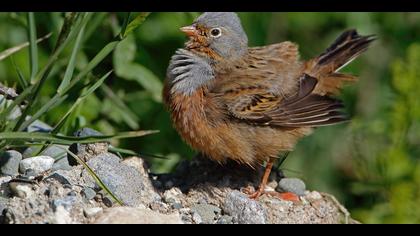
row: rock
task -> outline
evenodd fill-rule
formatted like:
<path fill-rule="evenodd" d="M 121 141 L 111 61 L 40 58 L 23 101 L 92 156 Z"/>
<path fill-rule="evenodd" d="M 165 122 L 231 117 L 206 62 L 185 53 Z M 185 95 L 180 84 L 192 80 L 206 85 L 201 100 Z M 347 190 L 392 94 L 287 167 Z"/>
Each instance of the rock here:
<path fill-rule="evenodd" d="M 66 210 L 70 210 L 76 202 L 77 201 L 77 197 L 75 196 L 69 195 L 61 199 L 56 199 L 52 201 L 52 206 L 54 211 L 55 211 L 60 208 L 58 207 L 64 207 Z"/>
<path fill-rule="evenodd" d="M 0 196 L 0 216 L 1 216 L 3 211 L 6 207 L 6 205 L 8 201 L 8 199 L 6 198 L 4 198 Z"/>
<path fill-rule="evenodd" d="M 218 219 L 217 224 L 231 224 L 233 223 L 233 219 L 232 217 L 227 215 L 224 215 L 222 216 Z"/>
<path fill-rule="evenodd" d="M 315 199 L 309 199 L 305 196 L 301 197 L 302 201 L 297 203 L 281 200 L 277 198 L 271 198 L 263 195 L 260 199 L 260 201 L 266 212 L 266 223 L 273 224 L 331 224 L 348 223 L 348 212 L 343 212 L 343 207 L 335 201 L 327 198 L 321 197 L 321 199 L 313 200 Z"/>
<path fill-rule="evenodd" d="M 96 219 L 94 223 L 99 224 L 182 224 L 181 218 L 180 218 L 179 214 L 171 214 L 167 215 L 155 212 L 148 209 L 142 209 L 127 207 L 117 207 L 113 208 L 107 209 Z"/>
<path fill-rule="evenodd" d="M 201 217 L 197 212 L 193 212 L 192 215 L 192 220 L 197 224 L 202 224 L 203 222 L 202 218 Z"/>
<path fill-rule="evenodd" d="M 104 142 L 98 142 L 100 143 L 84 144 L 75 143 L 70 146 L 69 150 L 79 157 L 85 161 L 88 161 L 89 159 L 94 157 L 100 154 L 104 154 L 108 152 L 109 144 L 110 143 Z M 89 128 L 83 128 L 74 133 L 75 138 L 76 137 L 84 137 L 99 136 L 103 136 L 103 134 L 99 132 Z M 68 155 L 68 159 L 70 166 L 74 166 L 79 164 L 75 158 L 71 155 Z"/>
<path fill-rule="evenodd" d="M 54 165 L 52 167 L 52 171 L 61 170 L 71 170 L 72 168 L 72 166 L 70 166 L 69 162 L 67 157 L 64 157 L 60 159 L 55 161 Z"/>
<path fill-rule="evenodd" d="M 100 132 L 90 128 L 86 127 L 84 128 L 83 128 L 75 132 L 74 135 L 76 137 L 91 137 L 98 136 L 102 136 L 104 135 Z"/>
<path fill-rule="evenodd" d="M 134 167 L 126 165 L 120 161 L 118 157 L 110 153 L 102 154 L 88 161 L 88 165 L 92 168 L 106 186 L 121 200 L 128 206 L 137 206 L 141 204 L 148 204 L 155 201 L 160 201 L 160 197 L 153 188 L 147 186 L 151 186 L 149 179 L 141 175 Z M 100 188 L 87 171 L 85 169 L 82 175 L 88 180 L 86 186 L 96 189 Z"/>
<path fill-rule="evenodd" d="M 305 197 L 306 199 L 319 200 L 323 198 L 321 194 L 319 192 L 315 191 L 312 191 L 308 193 L 308 195 L 307 193 Z"/>
<path fill-rule="evenodd" d="M 305 183 L 301 180 L 296 178 L 282 178 L 279 182 L 278 186 L 277 186 L 276 190 L 280 192 L 290 192 L 295 194 L 299 196 L 304 196 L 305 194 L 306 187 Z"/>
<path fill-rule="evenodd" d="M 105 206 L 110 208 L 111 207 L 114 205 L 114 201 L 110 198 L 112 197 L 104 197 L 102 200 L 102 201 Z"/>
<path fill-rule="evenodd" d="M 11 182 L 10 184 L 9 182 L 9 187 L 12 194 L 17 197 L 25 199 L 30 198 L 32 198 L 35 194 L 35 192 L 33 190 L 33 189 L 32 185 L 24 183 L 15 182 Z"/>
<path fill-rule="evenodd" d="M 69 224 L 73 223 L 73 221 L 70 215 L 70 212 L 63 206 L 58 206 L 56 210 L 55 209 L 54 217 L 51 221 L 51 223 L 56 224 Z"/>
<path fill-rule="evenodd" d="M 223 208 L 224 212 L 232 216 L 234 222 L 242 224 L 262 224 L 266 223 L 266 213 L 264 208 L 259 202 L 249 199 L 249 197 L 242 193 L 238 191 L 232 191 L 227 197 L 224 204 Z"/>
<path fill-rule="evenodd" d="M 183 206 L 181 203 L 174 203 L 170 205 L 172 206 L 172 208 L 176 210 L 178 210 L 184 207 Z"/>
<path fill-rule="evenodd" d="M 26 128 L 25 131 L 29 133 L 32 132 L 44 132 L 42 133 L 50 132 L 53 128 L 47 124 L 39 120 L 36 120 Z M 28 116 L 26 118 L 27 120 L 31 118 L 32 117 Z"/>
<path fill-rule="evenodd" d="M 94 199 L 95 195 L 96 197 L 96 192 L 92 189 L 88 187 L 84 187 L 86 188 L 83 188 L 82 192 L 81 192 L 83 197 L 87 200 L 91 200 Z"/>
<path fill-rule="evenodd" d="M 64 185 L 68 184 L 71 185 L 84 185 L 84 180 L 81 176 L 83 167 L 79 166 L 80 167 L 75 167 L 74 169 L 68 170 L 57 170 L 53 172 L 47 177 L 44 179 L 54 179 Z"/>
<path fill-rule="evenodd" d="M 19 169 L 22 174 L 24 174 L 30 169 L 37 175 L 41 174 L 42 173 L 51 169 L 54 163 L 54 159 L 48 156 L 35 156 L 37 157 L 33 157 L 25 159 L 24 159 L 20 162 Z"/>
<path fill-rule="evenodd" d="M 220 214 L 221 210 L 221 209 L 213 205 L 207 204 L 196 204 L 191 207 L 191 211 L 193 212 L 193 219 L 195 213 L 199 215 L 201 219 L 202 223 L 207 224 L 213 224 L 216 217 L 217 214 Z"/>
<path fill-rule="evenodd" d="M 91 218 L 103 212 L 103 209 L 100 207 L 95 207 L 93 208 L 87 208 L 83 210 L 83 212 L 85 216 L 85 217 L 90 218 Z"/>
<path fill-rule="evenodd" d="M 8 196 L 10 191 L 8 185 L 8 184 L 12 179 L 12 177 L 8 176 L 3 176 L 5 177 L 0 177 L 0 200 L 2 196 L 3 197 L 7 197 Z M 0 213 L 1 215 L 1 210 Z"/>
<path fill-rule="evenodd" d="M 0 177 L 0 186 L 9 182 L 10 182 L 11 179 L 12 181 L 12 177 L 8 176 L 2 176 L 4 177 Z"/>
<path fill-rule="evenodd" d="M 64 185 L 71 185 L 71 180 L 67 177 L 66 176 L 56 172 L 53 173 L 44 179 L 47 179 L 45 180 L 50 179 L 54 179 L 60 183 Z"/>
<path fill-rule="evenodd" d="M 67 156 L 67 152 L 66 151 L 68 148 L 68 146 L 64 145 L 57 145 L 53 144 L 46 148 L 45 150 L 38 154 L 38 153 L 35 152 L 39 152 L 39 147 L 30 147 L 26 149 L 25 150 L 22 155 L 23 155 L 24 160 L 25 158 L 29 158 L 35 155 L 39 155 L 52 157 L 53 159 L 58 160 L 62 158 Z"/>
<path fill-rule="evenodd" d="M 181 202 L 180 198 L 182 198 L 182 194 L 183 195 L 180 189 L 175 187 L 164 192 L 163 196 L 163 200 L 165 203 L 172 204 L 179 203 Z"/>
<path fill-rule="evenodd" d="M 13 150 L 10 150 L 0 154 L 0 174 L 12 176 L 15 176 L 19 174 L 18 169 L 19 171 L 19 164 L 22 159 L 22 155 L 18 152 Z"/>

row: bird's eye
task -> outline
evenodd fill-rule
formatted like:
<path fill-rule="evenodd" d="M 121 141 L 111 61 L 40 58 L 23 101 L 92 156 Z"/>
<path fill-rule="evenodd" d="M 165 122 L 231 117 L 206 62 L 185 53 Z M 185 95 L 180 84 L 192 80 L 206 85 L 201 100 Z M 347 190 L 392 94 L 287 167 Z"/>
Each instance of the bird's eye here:
<path fill-rule="evenodd" d="M 222 33 L 220 28 L 212 28 L 210 32 L 211 36 L 216 38 L 221 36 Z"/>

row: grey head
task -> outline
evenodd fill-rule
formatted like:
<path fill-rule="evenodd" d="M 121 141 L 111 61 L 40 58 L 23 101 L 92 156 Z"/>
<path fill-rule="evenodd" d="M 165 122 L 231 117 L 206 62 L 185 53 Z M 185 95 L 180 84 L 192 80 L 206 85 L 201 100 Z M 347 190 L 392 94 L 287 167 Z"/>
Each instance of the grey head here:
<path fill-rule="evenodd" d="M 186 45 L 186 49 L 179 49 L 172 58 L 167 71 L 167 79 L 171 86 L 171 93 L 181 93 L 185 95 L 191 95 L 199 88 L 207 84 L 216 77 L 212 65 L 219 62 L 226 64 L 224 60 L 234 60 L 244 55 L 248 50 L 248 39 L 242 27 L 239 17 L 234 12 L 206 12 L 198 17 L 191 26 L 182 27 L 181 29 L 190 39 Z"/>
<path fill-rule="evenodd" d="M 223 58 L 234 58 L 239 57 L 246 53 L 248 49 L 248 39 L 246 34 L 244 31 L 239 18 L 236 13 L 232 12 L 206 12 L 201 15 L 194 21 L 194 25 L 205 31 L 205 35 L 207 35 L 207 40 L 208 46 Z"/>

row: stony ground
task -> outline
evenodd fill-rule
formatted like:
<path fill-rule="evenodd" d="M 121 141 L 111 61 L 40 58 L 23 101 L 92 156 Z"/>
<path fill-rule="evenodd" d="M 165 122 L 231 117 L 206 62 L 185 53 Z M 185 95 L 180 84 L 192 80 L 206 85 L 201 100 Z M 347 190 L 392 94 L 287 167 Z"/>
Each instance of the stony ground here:
<path fill-rule="evenodd" d="M 199 156 L 190 162 L 181 162 L 173 174 L 152 175 L 143 159 L 136 157 L 128 158 L 123 160 L 108 151 L 108 144 L 73 145 L 70 149 L 86 161 L 89 166 L 95 171 L 102 181 L 125 205 L 120 205 L 110 196 L 103 191 L 89 173 L 71 157 L 67 156 L 63 150 L 64 146 L 52 146 L 42 153 L 42 156 L 32 157 L 28 154 L 31 150 L 21 152 L 11 151 L 1 154 L 0 171 L 0 222 L 9 224 L 18 223 L 97 223 L 101 224 L 120 223 L 223 224 L 291 223 L 358 223 L 351 219 L 346 209 L 342 206 L 331 195 L 306 190 L 303 182 L 297 179 L 284 178 L 280 172 L 274 172 L 270 178 L 269 189 L 280 191 L 290 191 L 299 195 L 299 201 L 285 201 L 272 196 L 264 195 L 257 201 L 249 199 L 241 190 L 257 185 L 262 173 L 232 163 L 222 167 Z M 88 135 L 92 135 L 88 129 Z"/>

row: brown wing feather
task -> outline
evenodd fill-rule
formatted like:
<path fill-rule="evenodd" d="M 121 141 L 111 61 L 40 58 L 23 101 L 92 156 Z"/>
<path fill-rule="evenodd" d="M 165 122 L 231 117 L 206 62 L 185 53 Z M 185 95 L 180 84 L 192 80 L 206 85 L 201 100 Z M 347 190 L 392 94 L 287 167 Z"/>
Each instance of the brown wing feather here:
<path fill-rule="evenodd" d="M 299 89 L 295 96 L 285 99 L 272 94 L 256 94 L 239 97 L 227 106 L 231 116 L 235 119 L 257 125 L 288 128 L 293 127 L 314 127 L 333 124 L 346 121 L 347 117 L 339 111 L 343 107 L 342 103 L 338 100 L 324 96 L 317 95 L 312 93 L 317 83 L 316 79 L 305 74 L 301 79 Z"/>

